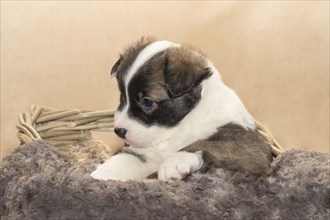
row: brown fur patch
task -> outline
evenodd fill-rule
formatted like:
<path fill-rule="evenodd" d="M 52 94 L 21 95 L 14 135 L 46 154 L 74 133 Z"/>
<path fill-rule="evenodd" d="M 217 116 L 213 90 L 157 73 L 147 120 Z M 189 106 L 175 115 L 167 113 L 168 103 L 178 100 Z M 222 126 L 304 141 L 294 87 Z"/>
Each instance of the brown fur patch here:
<path fill-rule="evenodd" d="M 223 168 L 244 174 L 256 176 L 266 176 L 269 172 L 270 164 L 272 160 L 272 156 L 270 146 L 262 139 L 257 131 L 243 128 L 240 125 L 228 124 L 218 129 L 220 130 L 207 140 L 201 140 L 181 150 L 193 152 L 198 151 L 203 151 L 204 163 L 210 167 L 219 167 Z"/>
<path fill-rule="evenodd" d="M 180 47 L 178 48 L 171 48 L 167 50 L 166 60 L 165 67 L 165 80 L 167 84 L 167 88 L 173 96 L 179 96 L 185 93 L 195 87 L 204 79 L 210 76 L 210 71 L 208 70 L 206 58 L 188 48 L 184 47 Z"/>

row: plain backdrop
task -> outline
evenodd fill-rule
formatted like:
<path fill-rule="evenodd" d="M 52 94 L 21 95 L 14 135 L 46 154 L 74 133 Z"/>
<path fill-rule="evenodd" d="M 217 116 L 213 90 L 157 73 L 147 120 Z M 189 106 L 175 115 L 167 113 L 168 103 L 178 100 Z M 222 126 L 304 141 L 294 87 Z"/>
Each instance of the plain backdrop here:
<path fill-rule="evenodd" d="M 162 1 L 158 2 L 112 1 L 1 1 L 1 158 L 5 156 L 19 144 L 16 134 L 17 115 L 27 110 L 34 103 L 60 109 L 76 108 L 93 110 L 116 109 L 119 100 L 116 81 L 108 78 L 109 71 L 125 46 L 137 40 L 142 36 L 149 35 L 162 39 L 193 45 L 208 55 L 220 72 L 226 84 L 237 92 L 253 116 L 267 126 L 286 150 L 294 148 L 329 152 L 329 1 L 230 1 L 224 2 L 210 1 Z M 119 146 L 121 143 L 111 132 L 99 135 L 110 146 Z"/>

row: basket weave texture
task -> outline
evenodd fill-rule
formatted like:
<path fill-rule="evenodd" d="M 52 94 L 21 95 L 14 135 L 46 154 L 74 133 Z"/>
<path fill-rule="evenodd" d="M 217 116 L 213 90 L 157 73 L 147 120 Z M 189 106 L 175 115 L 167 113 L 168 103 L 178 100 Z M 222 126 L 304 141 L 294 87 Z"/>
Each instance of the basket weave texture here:
<path fill-rule="evenodd" d="M 55 146 L 72 144 L 79 141 L 89 138 L 91 135 L 91 131 L 96 131 L 113 132 L 114 122 L 114 111 L 107 110 L 101 111 L 85 111 L 77 109 L 62 110 L 58 110 L 39 105 L 32 104 L 29 111 L 19 114 L 18 119 L 18 123 L 16 126 L 18 130 L 17 134 L 21 144 L 29 143 L 39 139 L 43 139 L 52 142 Z M 276 156 L 283 152 L 283 149 L 270 132 L 264 125 L 256 121 L 257 129 L 260 134 L 271 147 L 272 153 Z"/>

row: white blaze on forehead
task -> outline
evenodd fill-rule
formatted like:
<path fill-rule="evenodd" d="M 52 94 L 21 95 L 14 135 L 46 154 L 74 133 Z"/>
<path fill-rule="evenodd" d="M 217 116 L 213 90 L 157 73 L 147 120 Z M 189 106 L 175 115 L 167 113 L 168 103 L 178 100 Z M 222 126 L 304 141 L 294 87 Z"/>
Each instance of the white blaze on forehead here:
<path fill-rule="evenodd" d="M 127 95 L 127 91 L 128 85 L 130 81 L 134 75 L 139 69 L 142 65 L 155 55 L 158 53 L 163 51 L 171 47 L 178 47 L 181 45 L 172 42 L 166 41 L 157 41 L 150 44 L 145 48 L 141 51 L 133 63 L 126 76 L 125 81 L 126 93 Z"/>

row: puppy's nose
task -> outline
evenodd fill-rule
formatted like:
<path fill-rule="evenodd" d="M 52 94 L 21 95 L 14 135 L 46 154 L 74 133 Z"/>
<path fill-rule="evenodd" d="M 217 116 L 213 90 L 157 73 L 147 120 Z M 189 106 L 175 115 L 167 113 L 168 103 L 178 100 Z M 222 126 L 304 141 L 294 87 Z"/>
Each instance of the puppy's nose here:
<path fill-rule="evenodd" d="M 124 139 L 127 132 L 127 130 L 123 128 L 115 128 L 114 131 L 117 135 L 118 136 L 123 139 Z"/>

